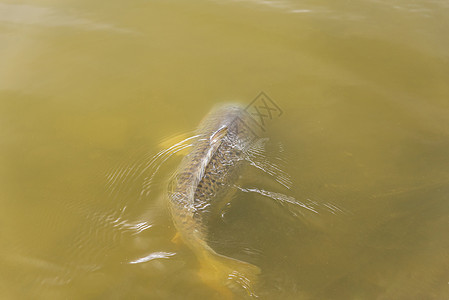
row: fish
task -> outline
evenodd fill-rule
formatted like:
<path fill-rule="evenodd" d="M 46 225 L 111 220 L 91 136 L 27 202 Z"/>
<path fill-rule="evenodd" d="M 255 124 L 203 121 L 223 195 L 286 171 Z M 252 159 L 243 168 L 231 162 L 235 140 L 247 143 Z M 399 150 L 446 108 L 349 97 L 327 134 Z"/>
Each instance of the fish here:
<path fill-rule="evenodd" d="M 196 132 L 197 139 L 192 145 L 191 150 L 183 159 L 172 177 L 168 189 L 169 209 L 178 237 L 196 256 L 200 265 L 199 277 L 208 285 L 222 294 L 224 298 L 232 299 L 232 282 L 244 288 L 248 295 L 255 296 L 254 285 L 261 271 L 259 267 L 253 264 L 217 253 L 208 243 L 208 222 L 223 205 L 230 188 L 239 178 L 240 173 L 246 162 L 245 157 L 251 147 L 259 138 L 258 128 L 254 125 L 254 121 L 242 106 L 237 104 L 229 104 L 216 107 L 200 122 Z"/>

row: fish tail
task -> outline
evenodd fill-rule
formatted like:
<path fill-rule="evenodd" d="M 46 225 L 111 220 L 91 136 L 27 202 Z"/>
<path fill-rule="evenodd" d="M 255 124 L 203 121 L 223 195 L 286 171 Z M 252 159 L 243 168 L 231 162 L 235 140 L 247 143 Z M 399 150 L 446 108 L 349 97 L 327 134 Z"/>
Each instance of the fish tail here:
<path fill-rule="evenodd" d="M 220 294 L 220 299 L 234 299 L 233 292 L 238 288 L 242 289 L 251 297 L 257 297 L 254 291 L 254 287 L 256 283 L 258 274 L 261 272 L 260 268 L 252 264 L 232 258 L 221 255 L 210 248 L 208 249 L 204 249 L 203 255 L 199 257 L 201 267 L 199 273 L 200 278 L 209 286 Z"/>

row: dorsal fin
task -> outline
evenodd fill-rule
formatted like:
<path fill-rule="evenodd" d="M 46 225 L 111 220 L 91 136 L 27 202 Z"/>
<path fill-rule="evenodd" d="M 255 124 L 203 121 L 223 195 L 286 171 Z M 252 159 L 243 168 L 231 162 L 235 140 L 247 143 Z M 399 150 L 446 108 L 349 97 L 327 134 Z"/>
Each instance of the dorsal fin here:
<path fill-rule="evenodd" d="M 210 143 L 212 146 L 217 143 L 221 143 L 222 139 L 225 137 L 228 131 L 228 130 L 227 126 L 223 126 L 220 128 L 211 135 L 210 139 Z"/>
<path fill-rule="evenodd" d="M 205 154 L 204 158 L 199 169 L 200 170 L 198 178 L 199 178 L 198 184 L 200 180 L 201 181 L 204 175 L 205 170 L 207 166 L 210 162 L 213 156 L 221 144 L 228 131 L 228 130 L 227 126 L 222 126 L 210 136 L 209 141 L 209 146 L 210 146 Z"/>

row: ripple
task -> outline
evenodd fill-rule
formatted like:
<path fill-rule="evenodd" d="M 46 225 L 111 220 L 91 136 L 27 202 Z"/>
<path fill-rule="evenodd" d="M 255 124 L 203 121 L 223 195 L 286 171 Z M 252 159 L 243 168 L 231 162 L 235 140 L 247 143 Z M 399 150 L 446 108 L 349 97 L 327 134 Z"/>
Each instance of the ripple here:
<path fill-rule="evenodd" d="M 165 252 L 161 251 L 162 252 L 154 252 L 146 256 L 129 262 L 129 264 L 136 264 L 148 262 L 157 259 L 166 259 L 171 257 L 175 255 L 176 253 L 169 252 Z"/>
<path fill-rule="evenodd" d="M 198 137 L 196 136 L 190 136 L 167 148 L 163 149 L 156 154 L 148 154 L 131 164 L 124 163 L 117 168 L 109 172 L 106 176 L 107 180 L 106 185 L 106 189 L 112 197 L 113 196 L 118 194 L 125 189 L 135 188 L 136 183 L 140 191 L 140 197 L 147 197 L 150 193 L 156 176 L 165 162 L 176 154 L 192 146 L 192 141 Z"/>
<path fill-rule="evenodd" d="M 245 159 L 254 167 L 258 169 L 271 176 L 276 181 L 283 186 L 288 189 L 290 189 L 292 185 L 292 181 L 290 176 L 284 169 L 287 162 L 280 154 L 283 152 L 283 148 L 282 144 L 277 144 L 278 148 L 275 157 L 270 157 L 266 150 L 266 144 L 269 140 L 267 138 L 263 138 L 253 145 L 250 150 L 246 153 L 247 155 Z"/>
<path fill-rule="evenodd" d="M 70 15 L 56 9 L 48 7 L 28 5 L 24 4 L 8 4 L 0 3 L 0 22 L 23 25 L 34 25 L 54 27 L 76 27 L 88 30 L 103 30 L 124 33 L 132 33 L 132 31 L 114 26 L 113 24 L 98 23 L 91 20 Z"/>

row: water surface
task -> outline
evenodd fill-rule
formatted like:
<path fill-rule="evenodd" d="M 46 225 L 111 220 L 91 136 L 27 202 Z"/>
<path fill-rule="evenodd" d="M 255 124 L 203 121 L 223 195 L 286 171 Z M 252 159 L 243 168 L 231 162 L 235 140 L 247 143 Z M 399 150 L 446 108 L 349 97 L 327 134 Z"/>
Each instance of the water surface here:
<path fill-rule="evenodd" d="M 270 140 L 268 154 L 274 161 L 282 148 L 282 170 L 291 175 L 289 189 L 254 169 L 251 177 L 262 179 L 239 190 L 230 206 L 211 228 L 213 246 L 224 254 L 256 264 L 262 269 L 257 290 L 260 299 L 445 299 L 449 297 L 449 156 L 449 39 L 449 4 L 444 1 L 405 0 L 387 1 L 189 1 L 7 1 L 0 0 L 0 242 L 0 297 L 7 299 L 203 299 L 219 297 L 196 277 L 198 266 L 195 256 L 189 249 L 170 242 L 175 232 L 162 197 L 165 181 L 181 159 L 176 154 L 162 164 L 163 154 L 151 163 L 155 154 L 189 134 L 214 104 L 231 101 L 248 104 L 263 90 L 284 112 L 265 127 Z M 284 202 L 293 199 L 304 207 Z"/>

